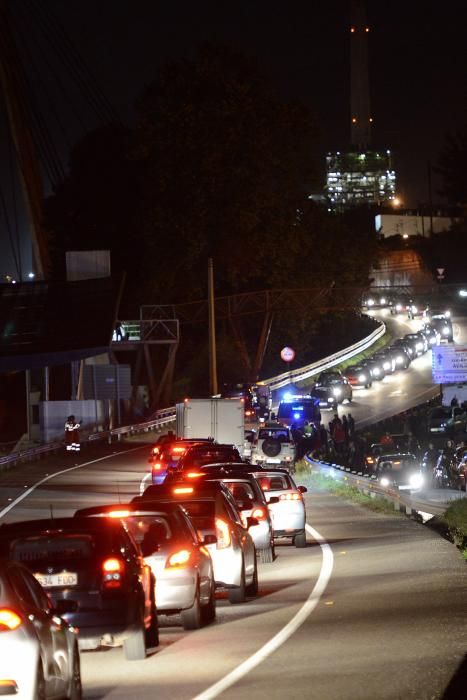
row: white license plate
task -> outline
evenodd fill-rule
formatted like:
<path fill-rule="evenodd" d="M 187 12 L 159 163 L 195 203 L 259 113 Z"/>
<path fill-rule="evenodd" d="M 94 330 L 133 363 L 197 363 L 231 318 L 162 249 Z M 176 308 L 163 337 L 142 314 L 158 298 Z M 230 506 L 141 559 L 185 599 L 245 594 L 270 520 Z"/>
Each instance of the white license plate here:
<path fill-rule="evenodd" d="M 271 463 L 278 464 L 282 461 L 278 458 L 269 458 L 268 460 L 267 458 L 267 463 Z"/>
<path fill-rule="evenodd" d="M 64 586 L 73 586 L 77 585 L 78 581 L 78 577 L 77 573 L 69 572 L 63 572 L 56 574 L 49 574 L 35 573 L 34 575 L 35 577 L 43 587 Z"/>

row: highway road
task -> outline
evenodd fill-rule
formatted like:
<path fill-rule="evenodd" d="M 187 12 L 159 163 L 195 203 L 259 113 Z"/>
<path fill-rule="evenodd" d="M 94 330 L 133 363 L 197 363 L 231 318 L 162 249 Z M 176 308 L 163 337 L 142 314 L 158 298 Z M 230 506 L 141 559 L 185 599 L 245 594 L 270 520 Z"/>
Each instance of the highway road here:
<path fill-rule="evenodd" d="M 322 492 L 312 491 L 306 495 L 309 528 L 307 548 L 299 550 L 289 545 L 278 545 L 276 562 L 259 566 L 260 597 L 234 607 L 219 593 L 217 621 L 203 630 L 184 632 L 177 617 L 161 619 L 161 645 L 143 662 L 127 662 L 119 648 L 81 654 L 85 699 L 150 699 L 267 698 L 314 698 L 321 700 L 442 700 L 466 697 L 467 604 L 465 563 L 454 546 L 429 529 L 402 516 L 375 514 Z M 79 456 L 62 454 L 0 476 L 0 523 L 40 517 L 69 515 L 83 505 L 124 501 L 139 492 L 141 481 L 147 471 L 148 444 L 129 442 L 115 446 L 93 445 Z M 432 392 L 428 355 L 415 361 L 409 370 L 386 379 L 369 391 L 355 391 L 355 403 L 348 408 L 361 422 L 409 407 L 414 392 Z M 419 324 L 389 319 L 400 327 L 400 336 Z"/>

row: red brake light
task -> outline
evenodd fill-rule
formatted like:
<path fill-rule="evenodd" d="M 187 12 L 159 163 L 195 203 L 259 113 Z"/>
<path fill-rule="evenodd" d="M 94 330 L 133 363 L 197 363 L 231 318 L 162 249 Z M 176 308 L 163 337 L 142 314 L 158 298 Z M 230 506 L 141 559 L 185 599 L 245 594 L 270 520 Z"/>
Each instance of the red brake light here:
<path fill-rule="evenodd" d="M 125 518 L 129 516 L 131 511 L 127 510 L 116 510 L 114 511 L 109 511 L 107 515 L 112 518 Z M 112 560 L 108 560 L 106 561 L 110 561 Z"/>
<path fill-rule="evenodd" d="M 122 578 L 124 569 L 124 565 L 122 561 L 116 558 L 108 558 L 102 563 L 103 577 L 103 583 L 105 588 L 119 588 L 122 583 Z"/>
<path fill-rule="evenodd" d="M 195 490 L 191 487 L 178 487 L 173 489 L 173 493 L 176 495 L 187 494 L 192 494 Z"/>
<path fill-rule="evenodd" d="M 152 465 L 152 472 L 161 470 L 162 466 L 160 462 L 157 462 Z"/>
<path fill-rule="evenodd" d="M 228 525 L 225 521 L 220 518 L 216 518 L 215 521 L 217 541 L 217 548 L 221 549 L 229 547 L 231 543 L 230 530 Z"/>
<path fill-rule="evenodd" d="M 255 508 L 251 513 L 251 517 L 255 518 L 259 520 L 264 520 L 266 517 L 266 513 L 264 509 L 262 508 Z"/>
<path fill-rule="evenodd" d="M 165 568 L 173 568 L 182 567 L 188 564 L 190 560 L 191 556 L 191 552 L 189 550 L 183 549 L 171 555 L 168 559 L 166 563 Z"/>
<path fill-rule="evenodd" d="M 186 448 L 182 447 L 174 447 L 172 450 L 172 454 L 181 454 L 185 452 L 186 450 Z"/>
<path fill-rule="evenodd" d="M 303 496 L 299 493 L 295 492 L 292 493 L 282 494 L 278 498 L 283 501 L 286 500 L 288 501 L 293 500 L 301 500 Z"/>
<path fill-rule="evenodd" d="M 22 621 L 21 617 L 17 613 L 10 609 L 6 608 L 2 608 L 0 611 L 0 631 L 9 631 L 17 629 L 21 625 Z"/>
<path fill-rule="evenodd" d="M 206 475 L 201 472 L 187 472 L 185 475 L 186 478 L 193 479 Z"/>

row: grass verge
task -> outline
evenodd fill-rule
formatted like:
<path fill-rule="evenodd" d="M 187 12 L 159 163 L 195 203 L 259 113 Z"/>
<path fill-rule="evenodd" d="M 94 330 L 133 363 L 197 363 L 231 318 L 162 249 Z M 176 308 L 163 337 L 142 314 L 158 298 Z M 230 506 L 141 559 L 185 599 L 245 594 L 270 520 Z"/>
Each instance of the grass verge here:
<path fill-rule="evenodd" d="M 335 495 L 346 499 L 363 506 L 375 512 L 394 515 L 403 515 L 395 510 L 393 504 L 380 497 L 373 498 L 361 492 L 355 487 L 348 484 L 344 481 L 338 481 L 317 471 L 313 470 L 305 460 L 300 460 L 296 465 L 295 479 L 309 486 L 325 490 Z"/>
<path fill-rule="evenodd" d="M 463 498 L 452 502 L 447 509 L 444 514 L 440 519 L 447 527 L 450 538 L 457 547 L 461 549 L 464 559 L 467 560 L 467 498 Z"/>

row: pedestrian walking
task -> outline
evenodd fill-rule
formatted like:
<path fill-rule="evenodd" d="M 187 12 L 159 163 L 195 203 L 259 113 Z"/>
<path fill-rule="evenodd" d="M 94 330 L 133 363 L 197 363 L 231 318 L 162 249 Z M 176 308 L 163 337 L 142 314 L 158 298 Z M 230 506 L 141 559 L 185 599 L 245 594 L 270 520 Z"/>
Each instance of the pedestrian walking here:
<path fill-rule="evenodd" d="M 70 451 L 79 452 L 80 450 L 80 438 L 79 433 L 80 423 L 76 421 L 75 416 L 73 415 L 69 415 L 65 423 L 65 443 L 67 452 L 72 452 Z"/>

